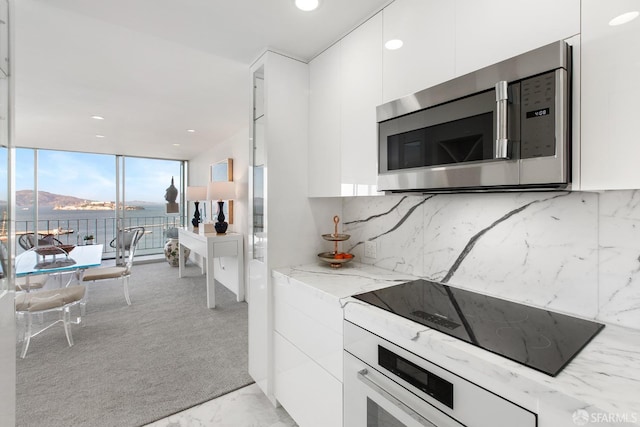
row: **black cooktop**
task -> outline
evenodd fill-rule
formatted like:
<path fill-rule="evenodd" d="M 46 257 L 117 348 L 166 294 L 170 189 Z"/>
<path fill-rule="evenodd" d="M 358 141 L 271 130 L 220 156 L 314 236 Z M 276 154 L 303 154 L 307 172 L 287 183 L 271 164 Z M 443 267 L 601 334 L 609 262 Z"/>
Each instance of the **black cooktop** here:
<path fill-rule="evenodd" d="M 520 363 L 549 375 L 556 376 L 604 326 L 603 324 L 500 299 L 426 280 L 417 280 L 387 288 L 353 296 L 358 299 L 429 327 Z"/>

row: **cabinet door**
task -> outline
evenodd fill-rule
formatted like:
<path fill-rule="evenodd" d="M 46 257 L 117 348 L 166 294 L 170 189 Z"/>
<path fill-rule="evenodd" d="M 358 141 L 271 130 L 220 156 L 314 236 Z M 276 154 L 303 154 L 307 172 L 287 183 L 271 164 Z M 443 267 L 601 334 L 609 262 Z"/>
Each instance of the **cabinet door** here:
<path fill-rule="evenodd" d="M 581 103 L 582 124 L 581 135 L 582 155 L 581 190 L 640 189 L 640 168 L 638 162 L 640 151 L 637 122 L 640 115 L 639 99 L 640 95 L 640 53 L 638 42 L 640 38 L 640 18 L 619 26 L 610 26 L 609 21 L 613 18 L 627 12 L 640 10 L 638 0 L 582 0 L 582 74 Z"/>
<path fill-rule="evenodd" d="M 454 78 L 455 19 L 454 15 L 455 7 L 454 2 L 437 0 L 396 0 L 383 10 L 383 43 L 396 38 L 403 41 L 403 46 L 396 50 L 383 49 L 383 102 L 388 102 Z"/>
<path fill-rule="evenodd" d="M 456 0 L 456 21 L 455 25 L 456 55 L 456 75 L 462 75 L 552 42 L 568 38 L 580 32 L 580 0 L 539 0 L 535 1 L 523 0 L 494 0 L 488 1 L 466 0 Z"/>
<path fill-rule="evenodd" d="M 308 168 L 309 178 L 309 197 L 335 196 L 339 195 L 340 181 L 340 101 L 340 45 L 336 44 L 310 62 L 310 95 L 309 164 Z"/>
<path fill-rule="evenodd" d="M 382 103 L 382 46 L 381 42 L 382 26 L 382 15 L 378 14 L 345 37 L 341 42 L 341 146 L 341 169 L 340 196 L 370 195 L 375 193 L 377 178 L 377 138 L 376 107 Z"/>

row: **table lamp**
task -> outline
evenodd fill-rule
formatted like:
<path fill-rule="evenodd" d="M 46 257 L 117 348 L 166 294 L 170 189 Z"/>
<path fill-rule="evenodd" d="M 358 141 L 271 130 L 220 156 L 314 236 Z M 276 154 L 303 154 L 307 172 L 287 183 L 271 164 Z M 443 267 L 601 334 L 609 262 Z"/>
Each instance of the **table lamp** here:
<path fill-rule="evenodd" d="M 215 229 L 217 234 L 225 234 L 229 224 L 225 220 L 224 209 L 224 200 L 232 200 L 236 197 L 235 190 L 235 185 L 233 181 L 218 181 L 214 182 L 210 182 L 207 187 L 207 200 L 218 200 L 218 213 L 217 220 L 215 224 Z"/>
<path fill-rule="evenodd" d="M 199 209 L 199 201 L 206 200 L 207 194 L 207 187 L 203 186 L 188 186 L 186 194 L 188 201 L 194 201 L 195 209 L 194 216 L 192 220 L 192 224 L 195 230 L 198 228 L 201 221 Z"/>

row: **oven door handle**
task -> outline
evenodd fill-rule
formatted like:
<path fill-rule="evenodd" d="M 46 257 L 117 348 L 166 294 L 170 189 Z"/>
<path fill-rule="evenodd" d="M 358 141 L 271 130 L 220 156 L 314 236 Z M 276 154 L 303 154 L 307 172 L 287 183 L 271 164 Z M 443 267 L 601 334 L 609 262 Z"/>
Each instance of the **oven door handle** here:
<path fill-rule="evenodd" d="M 374 381 L 368 376 L 369 372 L 367 369 L 363 369 L 357 372 L 358 379 L 375 391 L 382 395 L 386 399 L 409 416 L 425 427 L 437 427 L 437 426 L 412 409 L 397 398 L 388 392 L 380 385 Z"/>

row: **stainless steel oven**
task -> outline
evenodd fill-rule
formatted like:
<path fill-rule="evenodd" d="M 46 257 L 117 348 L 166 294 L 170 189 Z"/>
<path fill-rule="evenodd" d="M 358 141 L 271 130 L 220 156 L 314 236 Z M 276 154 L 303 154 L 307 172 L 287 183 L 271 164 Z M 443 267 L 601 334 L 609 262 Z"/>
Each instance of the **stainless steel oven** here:
<path fill-rule="evenodd" d="M 537 415 L 433 363 L 345 320 L 344 383 L 344 425 L 351 427 L 491 427 L 536 427 Z"/>
<path fill-rule="evenodd" d="M 569 128 L 570 104 L 571 50 L 565 42 L 560 41 L 496 64 L 378 107 L 377 111 L 379 159 L 378 191 L 415 191 L 430 190 L 439 191 L 542 188 L 566 188 L 570 183 L 570 135 Z"/>

